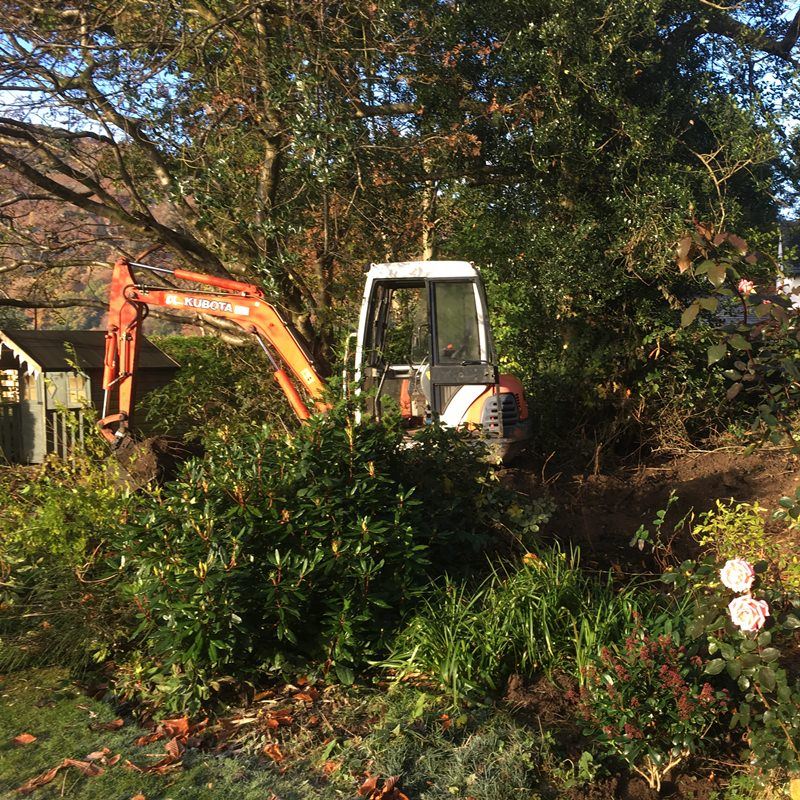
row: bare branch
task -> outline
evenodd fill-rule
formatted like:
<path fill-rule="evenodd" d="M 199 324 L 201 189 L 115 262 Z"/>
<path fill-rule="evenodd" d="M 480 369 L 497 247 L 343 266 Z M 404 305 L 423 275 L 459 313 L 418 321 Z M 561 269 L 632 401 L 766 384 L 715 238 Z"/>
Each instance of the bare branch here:
<path fill-rule="evenodd" d="M 77 297 L 57 299 L 41 298 L 21 299 L 0 297 L 0 307 L 8 307 L 24 309 L 55 309 L 60 308 L 83 307 L 101 309 L 107 308 L 107 305 L 101 301 L 88 298 Z"/>
<path fill-rule="evenodd" d="M 696 38 L 708 33 L 724 36 L 732 41 L 780 59 L 796 66 L 798 61 L 793 57 L 792 52 L 800 38 L 800 9 L 787 27 L 786 32 L 780 39 L 773 38 L 726 13 L 713 13 L 701 19 L 693 17 L 675 28 L 668 39 L 676 42 L 688 38 Z"/>

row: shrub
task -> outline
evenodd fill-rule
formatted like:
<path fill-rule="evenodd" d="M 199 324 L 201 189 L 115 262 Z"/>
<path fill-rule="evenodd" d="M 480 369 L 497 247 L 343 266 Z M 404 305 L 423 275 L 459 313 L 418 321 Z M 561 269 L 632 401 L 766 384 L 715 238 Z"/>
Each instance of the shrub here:
<path fill-rule="evenodd" d="M 630 624 L 640 599 L 649 601 L 635 589 L 618 590 L 609 579 L 594 578 L 581 570 L 577 550 L 566 554 L 555 548 L 526 554 L 518 568 L 496 567 L 490 577 L 477 587 L 448 577 L 433 589 L 396 641 L 392 657 L 384 664 L 402 676 L 419 672 L 439 682 L 457 704 L 463 697 L 481 697 L 499 690 L 513 672 L 530 675 L 542 670 L 576 672 L 607 642 L 619 636 Z"/>
<path fill-rule="evenodd" d="M 738 557 L 744 558 L 753 563 L 765 560 L 790 591 L 800 591 L 800 567 L 796 552 L 767 531 L 766 510 L 757 504 L 718 501 L 715 508 L 700 517 L 692 532 L 693 536 L 703 548 L 712 552 L 717 562 L 721 562 Z"/>
<path fill-rule="evenodd" d="M 675 585 L 677 593 L 690 595 L 694 601 L 694 613 L 686 629 L 687 634 L 710 659 L 705 666 L 705 672 L 716 685 L 730 691 L 734 706 L 730 721 L 731 728 L 741 728 L 749 746 L 751 763 L 763 771 L 778 769 L 791 772 L 800 770 L 800 686 L 795 667 L 796 635 L 800 625 L 800 596 L 786 589 L 779 576 L 763 561 L 752 566 L 742 559 L 727 563 L 724 568 L 712 557 L 698 563 L 685 561 L 678 570 L 664 574 L 664 580 Z"/>
<path fill-rule="evenodd" d="M 93 655 L 104 656 L 117 630 L 113 620 L 117 612 L 111 588 L 105 582 L 95 583 L 92 576 L 103 548 L 103 541 L 122 515 L 128 501 L 121 489 L 116 461 L 103 459 L 108 450 L 97 436 L 87 436 L 84 449 L 77 449 L 67 461 L 52 457 L 39 467 L 2 470 L 0 477 L 0 671 L 30 665 L 61 664 L 78 668 L 86 664 Z"/>
<path fill-rule="evenodd" d="M 500 488 L 490 468 L 475 455 L 474 442 L 465 434 L 433 428 L 424 431 L 413 448 L 407 446 L 399 429 L 389 425 L 355 424 L 349 408 L 339 408 L 322 417 L 315 417 L 288 439 L 264 426 L 245 435 L 220 436 L 203 459 L 188 463 L 178 481 L 144 497 L 116 545 L 128 592 L 139 608 L 140 625 L 135 637 L 143 660 L 129 664 L 128 681 L 135 687 L 167 692 L 171 705 L 200 704 L 227 675 L 243 676 L 294 662 L 314 663 L 349 683 L 355 669 L 384 652 L 399 620 L 412 610 L 430 577 L 448 569 L 464 569 L 490 540 L 492 524 L 511 499 Z"/>
<path fill-rule="evenodd" d="M 119 467 L 113 459 L 106 460 L 107 451 L 96 437 L 91 437 L 87 449 L 77 451 L 66 461 L 51 455 L 40 467 L 4 471 L 5 477 L 0 484 L 0 546 L 3 552 L 14 551 L 28 559 L 51 558 L 71 568 L 83 562 L 88 548 L 117 515 L 122 491 Z"/>
<path fill-rule="evenodd" d="M 213 336 L 166 336 L 155 338 L 156 343 L 181 366 L 177 375 L 165 386 L 148 393 L 142 399 L 139 410 L 154 433 L 178 435 L 188 439 L 204 439 L 213 435 L 218 428 L 243 429 L 251 427 L 255 419 L 260 424 L 265 421 L 279 422 L 279 414 L 286 411 L 285 401 L 274 381 L 268 379 L 269 368 L 262 351 L 254 344 L 247 346 L 232 346 Z"/>
<path fill-rule="evenodd" d="M 690 655 L 669 633 L 654 637 L 638 627 L 627 638 L 617 653 L 603 647 L 597 664 L 587 669 L 585 686 L 581 690 L 580 710 L 588 725 L 587 733 L 594 735 L 600 748 L 623 759 L 629 767 L 646 779 L 650 787 L 659 790 L 663 781 L 675 767 L 690 755 L 701 750 L 710 729 L 726 711 L 727 697 L 725 691 L 715 691 L 712 685 L 702 677 L 702 658 Z"/>

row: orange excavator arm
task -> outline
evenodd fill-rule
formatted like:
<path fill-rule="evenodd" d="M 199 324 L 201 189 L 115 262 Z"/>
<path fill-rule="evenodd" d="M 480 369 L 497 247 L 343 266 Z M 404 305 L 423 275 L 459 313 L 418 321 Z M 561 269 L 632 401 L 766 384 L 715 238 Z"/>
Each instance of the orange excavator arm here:
<path fill-rule="evenodd" d="M 165 269 L 121 258 L 115 263 L 111 282 L 103 377 L 104 398 L 102 416 L 98 424 L 103 435 L 113 444 L 119 443 L 128 433 L 134 412 L 134 393 L 142 323 L 150 306 L 189 310 L 230 320 L 255 337 L 269 358 L 275 378 L 299 419 L 304 420 L 310 416 L 309 409 L 281 363 L 285 364 L 298 383 L 309 395 L 318 411 L 327 411 L 330 407 L 323 399 L 325 386 L 304 347 L 274 307 L 265 300 L 263 292 L 255 285 L 179 269 Z M 132 267 L 168 274 L 174 278 L 213 287 L 209 290 L 166 289 L 137 282 L 132 271 Z M 116 394 L 118 411 L 111 413 L 111 405 Z"/>

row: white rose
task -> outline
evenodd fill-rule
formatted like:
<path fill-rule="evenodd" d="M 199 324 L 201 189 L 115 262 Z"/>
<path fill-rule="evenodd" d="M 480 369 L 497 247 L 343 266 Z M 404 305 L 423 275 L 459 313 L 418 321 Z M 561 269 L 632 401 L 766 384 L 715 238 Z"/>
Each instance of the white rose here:
<path fill-rule="evenodd" d="M 753 584 L 755 577 L 755 573 L 753 567 L 745 560 L 737 557 L 736 559 L 728 560 L 720 571 L 720 579 L 725 586 L 733 591 L 740 593 L 748 592 Z"/>
<path fill-rule="evenodd" d="M 742 631 L 755 632 L 762 628 L 769 614 L 769 607 L 766 601 L 753 598 L 749 594 L 733 599 L 728 607 L 731 619 Z"/>

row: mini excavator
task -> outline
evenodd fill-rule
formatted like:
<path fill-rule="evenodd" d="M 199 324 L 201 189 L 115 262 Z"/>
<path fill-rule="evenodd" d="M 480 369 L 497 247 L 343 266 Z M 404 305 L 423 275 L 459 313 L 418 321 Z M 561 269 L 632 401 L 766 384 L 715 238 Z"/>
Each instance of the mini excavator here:
<path fill-rule="evenodd" d="M 390 406 L 398 410 L 409 433 L 433 422 L 472 429 L 484 438 L 493 459 L 508 460 L 530 438 L 531 422 L 521 382 L 513 376 L 500 374 L 492 339 L 484 288 L 478 270 L 466 261 L 417 261 L 369 265 L 358 323 L 354 352 L 353 377 L 367 399 L 366 409 L 378 421 Z M 113 447 L 129 437 L 133 422 L 137 361 L 143 323 L 150 307 L 192 311 L 229 320 L 254 337 L 267 356 L 275 379 L 296 416 L 303 422 L 314 412 L 322 414 L 331 408 L 325 397 L 325 386 L 300 335 L 265 298 L 263 291 L 255 285 L 181 269 L 169 269 L 122 258 L 116 260 L 111 281 L 103 382 L 104 398 L 100 430 Z M 155 273 L 204 288 L 171 288 L 138 281 L 133 270 Z"/>

